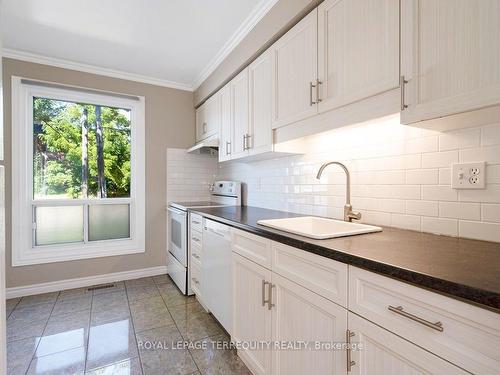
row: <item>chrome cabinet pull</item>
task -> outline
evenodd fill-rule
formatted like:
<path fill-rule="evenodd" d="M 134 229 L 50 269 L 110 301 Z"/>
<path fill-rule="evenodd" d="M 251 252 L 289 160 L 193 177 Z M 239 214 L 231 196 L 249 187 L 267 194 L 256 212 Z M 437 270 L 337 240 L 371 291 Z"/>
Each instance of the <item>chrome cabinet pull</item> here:
<path fill-rule="evenodd" d="M 351 343 L 351 337 L 355 336 L 355 333 L 349 330 L 346 330 L 346 336 L 347 352 L 346 350 L 347 356 L 347 372 L 350 372 L 352 368 L 356 363 L 356 362 L 352 360 Z"/>
<path fill-rule="evenodd" d="M 205 121 L 203 124 L 203 133 L 206 133 L 207 131 L 207 124 Z"/>
<path fill-rule="evenodd" d="M 197 278 L 192 278 L 192 280 L 195 284 L 199 284 L 200 283 Z"/>
<path fill-rule="evenodd" d="M 249 134 L 248 133 L 246 138 L 247 144 L 247 149 L 253 148 L 252 147 L 250 141 L 250 139 L 253 137 Z"/>
<path fill-rule="evenodd" d="M 316 86 L 311 80 L 309 89 L 310 99 L 310 106 L 311 106 L 317 103 L 318 102 L 313 101 L 313 88 L 316 88 L 317 84 Z"/>
<path fill-rule="evenodd" d="M 193 220 L 192 219 L 192 223 L 197 224 L 201 224 L 199 221 Z"/>
<path fill-rule="evenodd" d="M 246 150 L 246 139 L 247 135 L 245 133 L 243 136 L 243 150 Z"/>
<path fill-rule="evenodd" d="M 316 81 L 316 99 L 317 103 L 321 102 L 323 100 L 320 97 L 320 84 L 321 86 L 323 82 L 318 79 Z"/>
<path fill-rule="evenodd" d="M 269 298 L 267 302 L 268 302 L 268 310 L 271 310 L 275 305 L 272 301 L 272 290 L 275 286 L 274 284 L 270 283 L 268 283 L 268 292 Z"/>
<path fill-rule="evenodd" d="M 405 79 L 405 76 L 401 74 L 400 79 L 401 98 L 401 111 L 402 111 L 409 107 L 407 106 L 409 105 L 405 104 L 405 86 L 409 81 Z"/>
<path fill-rule="evenodd" d="M 194 237 L 192 237 L 192 240 L 196 242 L 200 242 L 200 240 L 198 238 Z"/>
<path fill-rule="evenodd" d="M 388 305 L 388 310 L 395 313 L 410 319 L 440 332 L 444 332 L 444 329 L 441 322 L 440 321 L 433 323 L 405 311 L 403 307 L 401 306 L 393 307 L 395 306 Z"/>
<path fill-rule="evenodd" d="M 262 306 L 264 307 L 266 303 L 269 303 L 269 300 L 266 300 L 265 296 L 266 286 L 266 285 L 270 284 L 270 283 L 264 280 L 262 280 Z"/>
<path fill-rule="evenodd" d="M 226 141 L 226 155 L 230 155 L 231 153 L 230 147 L 229 147 L 231 143 L 232 142 Z"/>
<path fill-rule="evenodd" d="M 200 259 L 200 256 L 196 254 L 192 254 L 192 256 L 196 259 Z"/>

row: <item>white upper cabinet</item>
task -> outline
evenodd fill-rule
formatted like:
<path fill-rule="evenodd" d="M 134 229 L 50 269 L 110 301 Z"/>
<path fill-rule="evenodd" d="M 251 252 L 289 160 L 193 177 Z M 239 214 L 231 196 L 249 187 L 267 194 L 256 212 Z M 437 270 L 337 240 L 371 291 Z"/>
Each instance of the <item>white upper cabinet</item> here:
<path fill-rule="evenodd" d="M 231 119 L 231 95 L 230 84 L 228 84 L 220 90 L 220 126 L 219 149 L 219 154 L 218 152 L 219 162 L 228 160 L 231 158 L 232 148 L 232 143 L 231 136 L 232 132 Z"/>
<path fill-rule="evenodd" d="M 199 142 L 205 138 L 206 138 L 204 129 L 206 129 L 205 110 L 205 104 L 202 105 L 196 109 L 195 115 L 196 119 L 195 121 L 196 125 L 196 142 Z"/>
<path fill-rule="evenodd" d="M 500 103 L 500 0 L 402 0 L 402 74 L 407 82 L 404 87 L 401 117 L 403 123 L 410 123 L 476 109 Z"/>
<path fill-rule="evenodd" d="M 399 0 L 325 0 L 318 8 L 318 43 L 319 113 L 355 102 L 398 87 L 399 79 Z"/>
<path fill-rule="evenodd" d="M 196 110 L 196 143 L 218 133 L 219 131 L 220 112 L 219 101 L 219 93 L 216 93 L 211 97 L 201 106 Z"/>
<path fill-rule="evenodd" d="M 232 151 L 232 158 L 236 158 L 248 155 L 248 129 L 249 119 L 248 86 L 248 71 L 246 68 L 230 82 L 231 108 Z"/>
<path fill-rule="evenodd" d="M 268 50 L 252 63 L 248 68 L 249 90 L 249 112 L 250 116 L 249 121 L 249 131 L 248 150 L 250 155 L 258 154 L 273 150 L 272 125 L 271 127 L 272 117 L 272 59 L 271 52 Z"/>
<path fill-rule="evenodd" d="M 205 111 L 205 116 L 206 124 L 205 131 L 206 137 L 213 135 L 218 133 L 220 125 L 220 96 L 218 92 L 211 97 L 207 100 L 208 101 L 204 104 L 206 108 Z"/>
<path fill-rule="evenodd" d="M 311 116 L 317 113 L 317 38 L 317 9 L 315 9 L 284 35 L 270 48 L 273 61 L 273 112 L 272 127 L 276 128 Z"/>

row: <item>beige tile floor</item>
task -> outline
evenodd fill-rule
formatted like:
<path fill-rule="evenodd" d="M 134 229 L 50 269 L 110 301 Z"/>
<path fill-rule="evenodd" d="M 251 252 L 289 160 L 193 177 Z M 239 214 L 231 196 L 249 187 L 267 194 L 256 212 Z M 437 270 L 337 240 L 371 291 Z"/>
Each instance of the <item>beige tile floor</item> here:
<path fill-rule="evenodd" d="M 90 290 L 83 288 L 7 300 L 7 351 L 9 375 L 26 374 L 63 375 L 82 374 L 102 375 L 171 374 L 251 374 L 233 350 L 216 349 L 211 344 L 200 348 L 199 343 L 218 341 L 229 341 L 229 337 L 211 315 L 207 314 L 195 298 L 183 296 L 166 275 L 117 282 L 113 288 Z M 178 343 L 195 343 L 185 349 Z"/>

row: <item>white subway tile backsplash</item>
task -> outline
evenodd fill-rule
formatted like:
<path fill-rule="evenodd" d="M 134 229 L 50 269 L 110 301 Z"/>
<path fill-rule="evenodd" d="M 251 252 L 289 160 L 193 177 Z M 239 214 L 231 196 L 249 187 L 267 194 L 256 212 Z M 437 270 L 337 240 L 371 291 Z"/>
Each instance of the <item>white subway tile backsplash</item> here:
<path fill-rule="evenodd" d="M 459 155 L 458 150 L 451 150 L 453 151 L 448 151 L 429 153 L 422 154 L 422 168 L 437 168 L 450 167 L 452 163 L 456 163 L 459 159 Z"/>
<path fill-rule="evenodd" d="M 485 221 L 492 222 L 496 222 L 500 223 L 500 204 L 483 204 L 481 205 L 482 213 L 482 220 Z"/>
<path fill-rule="evenodd" d="M 487 184 L 485 189 L 471 190 L 460 190 L 458 196 L 458 200 L 464 202 L 475 202 L 494 203 L 498 203 L 500 200 L 500 184 Z"/>
<path fill-rule="evenodd" d="M 481 129 L 482 134 L 481 135 L 481 145 L 484 146 L 495 145 L 499 145 L 500 143 L 500 122 L 499 124 L 489 125 L 491 126 L 486 126 Z"/>
<path fill-rule="evenodd" d="M 478 203 L 451 202 L 450 202 L 439 202 L 439 216 L 446 218 L 453 218 L 471 220 L 481 220 L 481 205 Z"/>
<path fill-rule="evenodd" d="M 439 171 L 439 185 L 451 185 L 451 168 L 440 168 Z"/>
<path fill-rule="evenodd" d="M 479 147 L 481 139 L 481 128 L 473 128 L 475 129 L 470 129 L 455 131 L 443 134 L 439 136 L 439 150 L 442 151 L 457 149 L 461 149 L 473 147 Z"/>
<path fill-rule="evenodd" d="M 391 226 L 399 228 L 404 229 L 419 231 L 421 230 L 421 217 L 419 216 L 407 215 L 396 214 L 392 214 L 391 219 Z"/>
<path fill-rule="evenodd" d="M 422 231 L 437 234 L 453 236 L 458 236 L 458 220 L 454 219 L 450 219 L 427 217 L 422 217 L 421 228 Z"/>
<path fill-rule="evenodd" d="M 430 186 L 422 186 L 422 199 L 426 200 L 447 201 L 456 201 L 458 196 L 457 191 L 451 188 L 451 186 L 442 185 L 434 186 L 428 185 Z"/>
<path fill-rule="evenodd" d="M 426 185 L 435 185 L 439 183 L 439 169 L 419 169 L 415 170 L 406 170 L 406 184 L 412 184 L 417 185 L 415 184 Z"/>
<path fill-rule="evenodd" d="M 495 146 L 487 146 L 485 147 L 460 150 L 460 162 L 466 162 L 485 161 L 488 163 L 496 164 L 494 163 L 500 163 L 500 145 Z"/>
<path fill-rule="evenodd" d="M 169 196 L 203 199 L 203 194 L 208 194 L 208 183 L 215 179 L 234 179 L 245 183 L 244 204 L 305 214 L 311 214 L 342 219 L 345 200 L 345 174 L 337 167 L 332 165 L 326 169 L 320 181 L 315 178 L 318 169 L 323 162 L 337 160 L 345 163 L 351 173 L 353 209 L 362 212 L 362 222 L 456 236 L 460 236 L 500 242 L 500 157 L 499 124 L 454 131 L 443 132 L 400 125 L 397 120 L 340 128 L 321 135 L 310 137 L 306 154 L 249 163 L 231 162 L 217 164 L 216 158 L 187 154 L 182 150 L 168 151 L 167 191 Z M 487 161 L 485 190 L 456 190 L 451 188 L 451 164 L 460 161 Z"/>
<path fill-rule="evenodd" d="M 465 221 L 459 220 L 459 236 L 467 238 L 483 240 L 488 241 L 500 242 L 500 224 L 494 223 L 483 222 L 475 221 Z"/>
<path fill-rule="evenodd" d="M 406 200 L 406 212 L 407 214 L 423 216 L 439 216 L 439 204 L 437 201 L 411 200 Z"/>

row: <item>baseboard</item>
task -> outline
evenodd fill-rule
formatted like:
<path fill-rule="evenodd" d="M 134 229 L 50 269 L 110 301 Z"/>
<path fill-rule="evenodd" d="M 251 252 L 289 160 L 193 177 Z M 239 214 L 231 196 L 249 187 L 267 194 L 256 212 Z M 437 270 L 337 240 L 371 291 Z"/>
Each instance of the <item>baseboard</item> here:
<path fill-rule="evenodd" d="M 68 279 L 57 281 L 37 284 L 17 287 L 7 288 L 6 291 L 6 299 L 51 292 L 63 290 L 90 286 L 100 284 L 151 276 L 166 274 L 167 269 L 166 266 L 159 266 L 147 268 L 113 273 L 79 278 Z"/>

